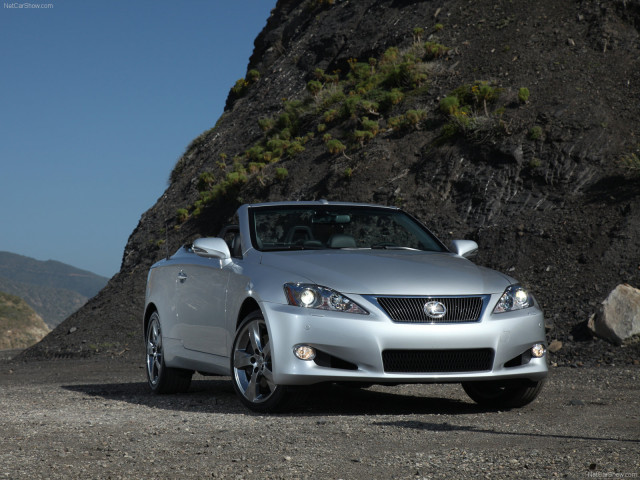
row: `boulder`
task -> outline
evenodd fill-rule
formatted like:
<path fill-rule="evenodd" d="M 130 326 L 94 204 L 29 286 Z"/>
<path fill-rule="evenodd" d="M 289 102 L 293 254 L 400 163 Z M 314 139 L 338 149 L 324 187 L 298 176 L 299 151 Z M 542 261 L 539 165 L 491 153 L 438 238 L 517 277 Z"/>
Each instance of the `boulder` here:
<path fill-rule="evenodd" d="M 627 284 L 621 284 L 616 287 L 602 303 L 595 314 L 591 316 L 588 323 L 588 327 L 595 335 L 605 339 L 617 345 L 621 345 L 626 340 L 635 335 L 640 334 L 640 290 L 633 287 Z"/>

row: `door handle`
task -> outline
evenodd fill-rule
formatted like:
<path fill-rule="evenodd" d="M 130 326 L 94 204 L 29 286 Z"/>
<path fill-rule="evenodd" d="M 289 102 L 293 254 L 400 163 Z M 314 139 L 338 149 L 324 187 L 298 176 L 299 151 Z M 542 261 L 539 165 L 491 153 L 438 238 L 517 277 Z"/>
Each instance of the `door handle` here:
<path fill-rule="evenodd" d="M 188 277 L 186 273 L 182 270 L 180 270 L 178 274 L 178 279 L 181 283 L 185 281 Z"/>

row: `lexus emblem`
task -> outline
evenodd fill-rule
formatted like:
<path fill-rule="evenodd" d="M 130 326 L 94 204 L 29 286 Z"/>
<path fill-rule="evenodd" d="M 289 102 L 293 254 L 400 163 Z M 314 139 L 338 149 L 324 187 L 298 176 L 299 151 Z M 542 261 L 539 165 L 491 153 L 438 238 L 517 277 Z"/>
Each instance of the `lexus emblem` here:
<path fill-rule="evenodd" d="M 436 301 L 428 301 L 424 306 L 423 310 L 425 314 L 429 317 L 433 319 L 441 319 L 446 315 L 447 311 L 446 306 L 442 302 Z"/>

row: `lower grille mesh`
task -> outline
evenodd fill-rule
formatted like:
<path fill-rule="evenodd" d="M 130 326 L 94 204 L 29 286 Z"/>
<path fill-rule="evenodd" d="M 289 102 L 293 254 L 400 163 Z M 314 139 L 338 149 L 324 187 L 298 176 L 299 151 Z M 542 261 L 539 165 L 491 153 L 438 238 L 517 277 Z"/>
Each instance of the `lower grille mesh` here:
<path fill-rule="evenodd" d="M 491 371 L 493 364 L 494 350 L 486 349 L 444 350 L 386 350 L 382 352 L 384 371 L 388 373 L 440 373 L 486 371 Z"/>

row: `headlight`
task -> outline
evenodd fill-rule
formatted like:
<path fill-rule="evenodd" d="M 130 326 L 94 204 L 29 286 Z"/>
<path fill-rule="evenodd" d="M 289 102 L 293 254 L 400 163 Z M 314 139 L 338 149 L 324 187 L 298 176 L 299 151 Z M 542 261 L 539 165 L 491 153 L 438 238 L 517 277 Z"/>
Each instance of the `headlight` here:
<path fill-rule="evenodd" d="M 501 313 L 523 309 L 528 308 L 534 305 L 533 297 L 529 292 L 519 285 L 512 285 L 507 288 L 494 308 L 493 313 Z"/>
<path fill-rule="evenodd" d="M 360 314 L 367 314 L 369 313 L 347 297 L 335 291 L 328 288 L 312 284 L 303 284 L 285 283 L 284 289 L 289 305 L 299 306 L 300 307 Z"/>

